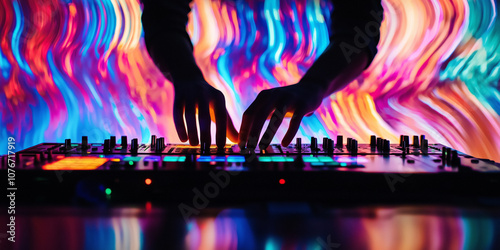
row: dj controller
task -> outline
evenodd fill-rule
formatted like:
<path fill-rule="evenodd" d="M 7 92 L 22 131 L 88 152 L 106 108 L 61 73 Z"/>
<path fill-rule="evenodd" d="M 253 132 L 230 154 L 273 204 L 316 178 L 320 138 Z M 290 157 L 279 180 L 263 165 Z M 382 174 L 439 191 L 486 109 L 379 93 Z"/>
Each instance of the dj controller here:
<path fill-rule="evenodd" d="M 430 144 L 424 135 L 410 137 L 402 134 L 399 143 L 393 144 L 388 140 L 371 135 L 370 144 L 358 144 L 357 140 L 349 138 L 345 141 L 340 134 L 336 139 L 324 138 L 320 141 L 312 136 L 309 144 L 302 143 L 302 138 L 296 138 L 296 143 L 286 147 L 274 143 L 265 149 L 241 149 L 236 145 L 226 145 L 222 150 L 208 144 L 197 147 L 181 144 L 165 143 L 164 138 L 152 136 L 149 144 L 138 143 L 138 139 L 129 140 L 123 135 L 120 142 L 113 136 L 101 143 L 90 143 L 85 135 L 79 144 L 67 139 L 62 143 L 44 143 L 22 150 L 11 156 L 2 156 L 1 171 L 6 173 L 11 163 L 15 161 L 16 180 L 18 188 L 18 202 L 48 204 L 73 202 L 118 204 L 148 201 L 163 202 L 174 202 L 185 201 L 194 203 L 206 200 L 218 203 L 269 200 L 292 200 L 323 201 L 339 203 L 389 203 L 412 202 L 420 203 L 453 202 L 486 202 L 498 199 L 500 190 L 500 164 L 490 160 L 476 158 L 440 144 Z"/>

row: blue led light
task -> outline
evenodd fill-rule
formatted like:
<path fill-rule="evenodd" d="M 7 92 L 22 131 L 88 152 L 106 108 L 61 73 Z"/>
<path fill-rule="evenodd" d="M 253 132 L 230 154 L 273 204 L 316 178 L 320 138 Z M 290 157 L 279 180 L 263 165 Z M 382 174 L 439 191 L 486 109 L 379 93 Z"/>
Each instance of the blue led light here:
<path fill-rule="evenodd" d="M 245 157 L 243 156 L 228 156 L 227 161 L 228 162 L 245 162 Z"/>

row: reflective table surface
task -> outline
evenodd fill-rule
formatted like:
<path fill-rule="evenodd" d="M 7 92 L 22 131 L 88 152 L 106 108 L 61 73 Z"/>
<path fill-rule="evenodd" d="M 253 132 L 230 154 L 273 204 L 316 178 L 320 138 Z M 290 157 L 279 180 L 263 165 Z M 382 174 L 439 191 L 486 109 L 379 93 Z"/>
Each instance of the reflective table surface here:
<path fill-rule="evenodd" d="M 42 206 L 16 207 L 16 243 L 12 245 L 7 241 L 5 233 L 0 234 L 0 245 L 4 250 L 14 246 L 14 249 L 268 249 L 500 249 L 500 208 L 415 205 L 338 207 L 331 205 L 298 202 L 292 203 L 276 202 L 251 204 L 234 207 L 213 207 L 200 210 L 180 204 L 169 206 L 156 206 L 150 202 L 139 205 L 118 207 Z M 6 225 L 8 221 L 7 213 L 2 213 L 0 219 L 1 225 Z"/>

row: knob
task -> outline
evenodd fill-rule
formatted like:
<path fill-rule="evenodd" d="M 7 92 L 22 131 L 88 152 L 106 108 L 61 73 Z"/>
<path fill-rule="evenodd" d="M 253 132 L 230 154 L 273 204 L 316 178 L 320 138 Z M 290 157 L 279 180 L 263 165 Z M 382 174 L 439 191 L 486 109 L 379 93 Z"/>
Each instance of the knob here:
<path fill-rule="evenodd" d="M 164 147 L 165 149 L 164 137 L 160 137 L 160 147 L 163 152 Z"/>
<path fill-rule="evenodd" d="M 299 152 L 301 152 L 302 148 L 301 138 L 299 137 L 297 138 L 296 139 L 296 150 Z"/>
<path fill-rule="evenodd" d="M 311 137 L 311 151 L 313 152 L 317 151 L 318 146 L 317 143 L 317 138 L 313 137 Z"/>
<path fill-rule="evenodd" d="M 346 147 L 349 152 L 351 149 L 352 138 L 347 138 L 347 142 Z"/>
<path fill-rule="evenodd" d="M 342 135 L 338 135 L 337 137 L 337 141 L 336 146 L 338 148 L 343 148 L 343 137 Z"/>
<path fill-rule="evenodd" d="M 400 147 L 403 147 L 404 139 L 404 135 L 400 135 Z"/>
<path fill-rule="evenodd" d="M 409 147 L 410 144 L 410 140 L 408 135 L 404 135 L 404 139 L 406 147 Z"/>
<path fill-rule="evenodd" d="M 377 149 L 378 151 L 382 151 L 383 147 L 383 139 L 379 137 L 377 139 Z"/>
<path fill-rule="evenodd" d="M 413 147 L 418 148 L 420 147 L 419 142 L 419 137 L 418 135 L 414 135 L 413 138 Z"/>
<path fill-rule="evenodd" d="M 386 141 L 385 139 L 383 145 L 383 149 L 382 151 L 387 154 L 390 153 L 390 141 L 386 139 Z"/>
<path fill-rule="evenodd" d="M 151 146 L 150 144 L 151 149 L 156 148 L 156 135 L 151 135 Z"/>
<path fill-rule="evenodd" d="M 103 152 L 106 153 L 110 151 L 110 141 L 109 139 L 105 139 L 104 141 Z"/>
<path fill-rule="evenodd" d="M 121 144 L 122 148 L 126 150 L 128 145 L 127 136 L 121 136 Z"/>
<path fill-rule="evenodd" d="M 138 151 L 138 140 L 139 139 L 136 138 L 132 139 L 131 143 L 131 147 L 130 151 L 133 153 L 137 153 Z"/>
<path fill-rule="evenodd" d="M 440 150 L 442 150 L 441 158 L 442 160 L 444 166 L 446 163 L 446 159 L 447 159 L 446 155 L 447 151 L 446 147 L 444 147 Z"/>
<path fill-rule="evenodd" d="M 352 155 L 357 155 L 358 149 L 358 144 L 357 140 L 353 139 L 351 141 L 351 148 L 350 146 L 351 150 L 350 151 Z"/>
<path fill-rule="evenodd" d="M 82 136 L 82 143 L 81 148 L 82 146 L 82 151 L 86 151 L 88 148 L 88 137 L 86 136 Z"/>
<path fill-rule="evenodd" d="M 447 148 L 446 151 L 446 158 L 447 158 L 446 160 L 448 164 L 451 164 L 452 154 L 452 150 L 451 148 Z"/>
<path fill-rule="evenodd" d="M 376 147 L 377 145 L 377 137 L 375 135 L 371 135 L 370 138 L 370 147 Z"/>
<path fill-rule="evenodd" d="M 116 136 L 110 136 L 110 148 L 113 149 L 115 148 L 116 144 Z"/>
<path fill-rule="evenodd" d="M 420 135 L 420 143 L 423 144 L 423 142 L 426 138 L 425 135 Z"/>
<path fill-rule="evenodd" d="M 65 146 L 66 150 L 71 149 L 71 139 L 65 139 Z"/>
<path fill-rule="evenodd" d="M 458 166 L 457 163 L 460 160 L 458 156 L 458 152 L 455 150 L 453 150 L 451 156 L 452 154 L 451 159 L 451 165 L 454 167 Z"/>
<path fill-rule="evenodd" d="M 428 141 L 429 140 L 425 139 L 421 141 L 421 150 L 423 150 L 425 152 L 429 151 L 428 150 Z"/>
<path fill-rule="evenodd" d="M 333 155 L 334 149 L 334 141 L 332 139 L 328 139 L 327 145 L 328 153 L 329 155 Z"/>
<path fill-rule="evenodd" d="M 324 152 L 327 152 L 328 148 L 328 139 L 327 137 L 323 137 L 323 142 L 322 147 Z"/>

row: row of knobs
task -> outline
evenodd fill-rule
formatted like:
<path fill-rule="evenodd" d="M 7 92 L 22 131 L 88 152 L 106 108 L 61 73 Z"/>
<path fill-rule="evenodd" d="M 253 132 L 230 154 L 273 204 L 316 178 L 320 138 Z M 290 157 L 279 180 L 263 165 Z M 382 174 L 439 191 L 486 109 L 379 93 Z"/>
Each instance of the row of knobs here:
<path fill-rule="evenodd" d="M 110 136 L 110 138 L 109 139 L 105 139 L 103 145 L 103 151 L 104 153 L 108 153 L 112 151 L 117 145 L 116 140 L 116 136 Z M 139 139 L 135 138 L 131 140 L 131 142 L 130 151 L 133 153 L 137 153 L 139 147 L 138 140 Z M 81 147 L 82 151 L 86 151 L 86 150 L 91 148 L 90 144 L 88 142 L 88 137 L 86 136 L 82 136 L 82 140 Z M 122 136 L 121 139 L 121 148 L 126 150 L 128 146 L 128 143 L 127 136 Z M 65 139 L 65 141 L 63 149 L 64 150 L 68 151 L 68 150 L 72 149 L 71 140 L 72 139 Z"/>
<path fill-rule="evenodd" d="M 328 154 L 333 154 L 335 148 L 341 149 L 344 147 L 343 142 L 343 136 L 338 134 L 337 139 L 337 143 L 335 144 L 334 140 L 327 137 L 323 138 L 322 150 L 321 151 L 318 145 L 318 139 L 314 137 L 311 137 L 311 142 L 310 146 L 312 153 L 317 152 L 315 153 L 322 151 Z M 354 155 L 357 154 L 358 145 L 358 141 L 352 138 L 347 138 L 347 142 L 346 147 L 349 152 Z M 302 142 L 301 138 L 296 138 L 296 149 L 298 153 L 301 153 L 302 149 Z"/>
<path fill-rule="evenodd" d="M 413 142 L 411 145 L 415 148 L 420 148 L 424 150 L 427 150 L 428 148 L 428 141 L 425 137 L 425 135 L 420 135 L 420 138 L 418 135 L 414 135 L 413 138 Z M 409 136 L 407 135 L 400 135 L 400 147 L 403 148 L 408 148 L 410 145 L 410 141 Z"/>
<path fill-rule="evenodd" d="M 383 153 L 390 153 L 390 141 L 386 139 L 372 135 L 371 134 L 370 141 L 370 146 L 371 148 Z M 322 151 L 326 153 L 333 154 L 334 148 L 343 149 L 343 136 L 338 134 L 337 139 L 337 143 L 335 146 L 333 140 L 327 137 L 323 137 L 323 147 Z M 416 134 L 413 138 L 413 142 L 412 146 L 415 148 L 420 148 L 424 151 L 428 151 L 428 141 L 423 134 L 419 138 Z M 405 135 L 400 135 L 400 147 L 402 148 L 403 154 L 409 153 L 409 149 L 410 143 L 409 136 Z M 352 138 L 347 138 L 347 142 L 346 147 L 348 151 L 352 154 L 357 154 L 358 145 L 358 141 Z M 316 137 L 311 137 L 311 152 L 317 152 L 321 151 L 318 145 L 318 141 Z M 299 153 L 301 153 L 302 147 L 302 143 L 301 138 L 296 138 L 296 148 Z"/>

